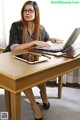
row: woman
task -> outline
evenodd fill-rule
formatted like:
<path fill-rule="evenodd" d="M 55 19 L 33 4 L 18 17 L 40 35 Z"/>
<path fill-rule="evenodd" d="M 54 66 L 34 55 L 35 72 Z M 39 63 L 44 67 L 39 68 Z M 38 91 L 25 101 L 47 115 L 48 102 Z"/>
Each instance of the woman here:
<path fill-rule="evenodd" d="M 29 1 L 25 2 L 22 8 L 21 13 L 21 20 L 17 22 L 14 22 L 12 25 L 10 30 L 9 45 L 8 47 L 9 49 L 5 51 L 12 50 L 10 51 L 15 51 L 23 49 L 29 48 L 36 45 L 38 46 L 38 45 L 47 47 L 51 47 L 50 46 L 46 41 L 51 40 L 54 42 L 62 43 L 61 42 L 60 40 L 55 38 L 53 39 L 49 38 L 49 36 L 47 32 L 46 32 L 44 27 L 40 25 L 40 19 L 39 8 L 36 2 L 32 1 Z M 42 114 L 38 105 L 35 100 L 32 90 L 33 89 L 27 89 L 29 90 L 25 90 L 24 92 L 30 101 L 34 112 L 35 120 L 41 120 L 43 119 Z M 43 108 L 45 109 L 49 109 L 50 105 L 46 92 L 46 84 L 45 83 L 38 85 L 38 86 L 40 90 L 40 94 L 42 99 L 43 104 Z"/>

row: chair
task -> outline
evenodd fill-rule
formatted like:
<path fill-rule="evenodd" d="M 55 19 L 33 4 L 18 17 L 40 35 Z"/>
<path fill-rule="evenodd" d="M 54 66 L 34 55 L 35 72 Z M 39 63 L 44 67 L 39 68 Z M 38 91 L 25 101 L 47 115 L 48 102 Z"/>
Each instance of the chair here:
<path fill-rule="evenodd" d="M 4 48 L 0 47 L 0 52 L 1 54 L 4 50 Z"/>

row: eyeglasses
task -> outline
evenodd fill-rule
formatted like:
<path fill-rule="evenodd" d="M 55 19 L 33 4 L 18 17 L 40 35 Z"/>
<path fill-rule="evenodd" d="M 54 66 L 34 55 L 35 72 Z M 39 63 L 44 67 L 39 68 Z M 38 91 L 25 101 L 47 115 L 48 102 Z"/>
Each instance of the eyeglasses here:
<path fill-rule="evenodd" d="M 31 14 L 32 13 L 36 11 L 32 9 L 30 9 L 26 10 L 28 9 L 24 9 L 24 13 L 26 14 L 27 13 Z"/>

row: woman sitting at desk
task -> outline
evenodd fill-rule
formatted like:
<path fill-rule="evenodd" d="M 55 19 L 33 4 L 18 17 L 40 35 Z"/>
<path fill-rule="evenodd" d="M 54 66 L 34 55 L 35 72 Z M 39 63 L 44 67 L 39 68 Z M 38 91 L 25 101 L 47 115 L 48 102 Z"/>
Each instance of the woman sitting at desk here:
<path fill-rule="evenodd" d="M 6 50 L 4 51 L 7 52 L 8 50 L 15 51 L 24 49 L 29 48 L 36 45 L 39 46 L 39 45 L 49 47 L 51 46 L 45 42 L 52 39 L 52 42 L 56 42 L 60 43 L 63 41 L 59 41 L 61 40 L 55 38 L 53 39 L 49 38 L 49 36 L 44 27 L 40 25 L 40 17 L 39 8 L 36 2 L 32 1 L 29 1 L 25 2 L 22 8 L 21 13 L 21 20 L 13 23 L 10 30 L 9 44 Z M 31 104 L 34 112 L 35 120 L 42 120 L 42 114 L 38 105 L 35 100 L 35 98 L 33 94 L 32 89 L 27 89 L 29 90 L 25 90 L 24 92 L 30 101 Z M 46 92 L 46 84 L 44 83 L 39 85 L 38 85 L 43 103 L 43 108 L 45 109 L 49 109 L 50 105 Z"/>

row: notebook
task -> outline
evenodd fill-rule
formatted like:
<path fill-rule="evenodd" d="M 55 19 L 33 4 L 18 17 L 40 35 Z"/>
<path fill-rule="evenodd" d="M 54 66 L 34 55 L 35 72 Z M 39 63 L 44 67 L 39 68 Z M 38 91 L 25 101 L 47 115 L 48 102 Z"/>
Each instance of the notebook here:
<path fill-rule="evenodd" d="M 68 39 L 64 44 L 64 42 L 61 44 L 57 43 L 53 43 L 50 41 L 46 42 L 49 44 L 50 44 L 51 47 L 49 48 L 44 47 L 40 46 L 37 46 L 36 49 L 41 50 L 53 52 L 63 52 L 67 51 L 67 48 L 68 50 L 75 41 L 79 35 L 80 33 L 80 28 L 75 28 L 74 30 Z"/>

